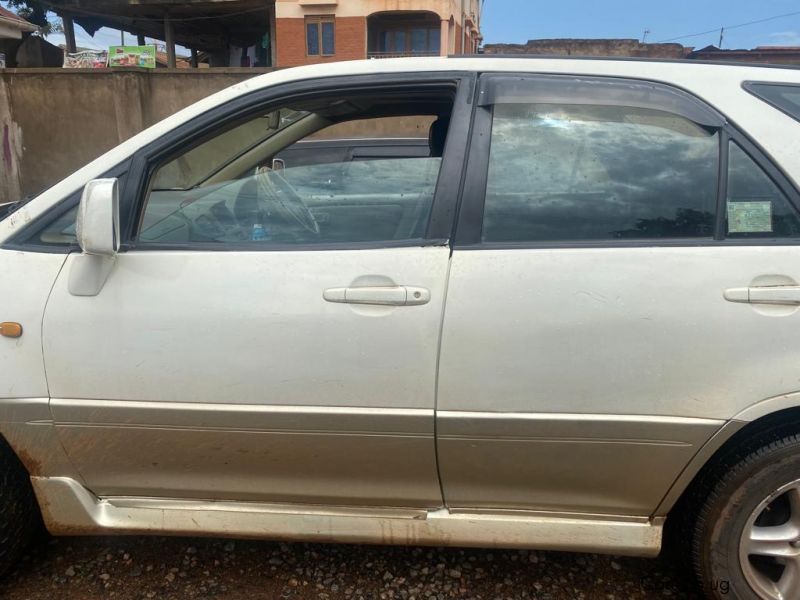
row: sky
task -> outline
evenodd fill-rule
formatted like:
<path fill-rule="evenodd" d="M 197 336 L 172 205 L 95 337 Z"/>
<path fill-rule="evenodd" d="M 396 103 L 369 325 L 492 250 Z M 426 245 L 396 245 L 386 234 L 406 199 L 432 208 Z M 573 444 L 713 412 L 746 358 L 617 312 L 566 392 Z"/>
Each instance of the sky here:
<path fill-rule="evenodd" d="M 800 45 L 800 4 L 795 0 L 690 0 L 575 0 L 485 0 L 482 27 L 486 43 L 525 43 L 528 39 L 551 38 L 643 38 L 645 30 L 649 30 L 645 40 L 649 42 L 673 41 L 698 48 L 719 43 L 719 28 L 725 27 L 723 48 L 750 48 L 766 45 Z M 82 47 L 103 49 L 120 43 L 120 32 L 108 29 L 99 30 L 93 38 L 76 25 L 77 44 Z M 52 35 L 47 38 L 51 43 L 62 44 L 63 35 Z M 127 44 L 135 44 L 135 37 L 127 34 Z"/>
<path fill-rule="evenodd" d="M 674 41 L 699 48 L 712 44 L 719 45 L 719 28 L 726 26 L 722 48 L 751 48 L 764 45 L 800 45 L 800 4 L 795 0 L 689 0 L 581 0 L 485 0 L 482 27 L 485 43 L 524 43 L 529 39 L 554 38 L 635 38 L 641 40 L 646 29 L 648 42 Z M 788 13 L 797 13 L 791 16 L 770 19 Z M 770 18 L 764 23 L 744 24 Z M 691 35 L 711 31 L 702 35 Z"/>

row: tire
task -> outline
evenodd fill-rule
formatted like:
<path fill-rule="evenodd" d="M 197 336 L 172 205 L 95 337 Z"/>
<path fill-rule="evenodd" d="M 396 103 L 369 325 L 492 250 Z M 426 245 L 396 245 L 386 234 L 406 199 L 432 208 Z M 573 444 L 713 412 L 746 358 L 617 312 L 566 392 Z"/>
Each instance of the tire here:
<path fill-rule="evenodd" d="M 35 498 L 27 472 L 6 442 L 0 438 L 0 576 L 5 575 L 20 559 L 30 544 L 39 527 L 39 514 Z"/>
<path fill-rule="evenodd" d="M 707 597 L 719 599 L 764 600 L 800 599 L 800 435 L 789 435 L 761 445 L 730 454 L 695 497 L 697 510 L 692 535 L 692 554 L 694 570 Z M 769 537 L 775 541 L 764 542 Z"/>

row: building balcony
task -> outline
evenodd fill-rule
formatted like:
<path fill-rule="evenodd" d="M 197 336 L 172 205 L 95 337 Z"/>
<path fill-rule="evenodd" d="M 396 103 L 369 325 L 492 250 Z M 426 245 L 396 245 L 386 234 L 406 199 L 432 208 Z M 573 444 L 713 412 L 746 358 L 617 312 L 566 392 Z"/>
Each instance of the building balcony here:
<path fill-rule="evenodd" d="M 405 12 L 392 11 L 376 13 L 368 17 L 368 31 L 367 58 L 383 58 L 406 57 L 415 56 L 439 56 L 441 52 L 442 29 L 441 20 L 438 15 L 428 12 Z"/>
<path fill-rule="evenodd" d="M 367 58 L 372 59 L 397 58 L 410 57 L 435 57 L 440 56 L 440 52 L 433 52 L 429 51 L 425 52 L 418 51 L 398 52 L 375 52 L 367 52 Z"/>

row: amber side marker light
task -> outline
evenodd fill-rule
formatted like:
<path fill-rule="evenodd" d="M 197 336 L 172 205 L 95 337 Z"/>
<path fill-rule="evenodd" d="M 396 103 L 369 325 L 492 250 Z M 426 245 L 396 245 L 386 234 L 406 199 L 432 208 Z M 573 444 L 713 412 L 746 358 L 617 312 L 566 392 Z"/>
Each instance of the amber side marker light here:
<path fill-rule="evenodd" d="M 18 323 L 14 322 L 2 322 L 0 325 L 0 335 L 11 338 L 18 338 L 22 336 L 23 330 L 22 325 Z"/>

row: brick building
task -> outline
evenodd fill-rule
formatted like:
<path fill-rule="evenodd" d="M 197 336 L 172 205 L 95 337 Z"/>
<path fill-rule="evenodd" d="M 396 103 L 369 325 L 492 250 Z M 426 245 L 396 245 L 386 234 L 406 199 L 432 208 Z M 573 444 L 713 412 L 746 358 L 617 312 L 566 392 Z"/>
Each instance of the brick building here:
<path fill-rule="evenodd" d="M 476 52 L 480 41 L 480 24 L 481 0 L 275 0 L 277 66 L 282 67 L 331 61 L 400 56 L 433 56 Z"/>
<path fill-rule="evenodd" d="M 483 0 L 41 0 L 63 19 L 67 50 L 74 53 L 76 45 L 73 23 L 77 23 L 91 35 L 103 26 L 134 34 L 142 45 L 144 38 L 164 40 L 170 66 L 176 66 L 175 45 L 180 45 L 204 56 L 210 66 L 285 67 L 330 61 L 401 56 L 423 56 L 471 53 L 476 51 L 480 42 L 480 19 Z"/>

